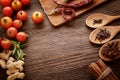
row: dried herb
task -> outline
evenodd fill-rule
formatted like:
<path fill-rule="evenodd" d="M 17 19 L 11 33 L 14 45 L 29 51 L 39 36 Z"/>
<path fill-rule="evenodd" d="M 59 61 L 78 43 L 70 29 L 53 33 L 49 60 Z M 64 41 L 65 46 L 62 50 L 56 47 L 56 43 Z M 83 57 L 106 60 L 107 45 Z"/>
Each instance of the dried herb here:
<path fill-rule="evenodd" d="M 102 19 L 94 19 L 93 21 L 93 25 L 97 24 L 101 24 L 102 23 Z"/>
<path fill-rule="evenodd" d="M 100 41 L 100 42 L 110 37 L 111 35 L 111 34 L 108 30 L 104 29 L 99 29 L 99 31 L 97 35 L 96 34 L 96 38 L 95 41 L 96 39 Z"/>
<path fill-rule="evenodd" d="M 113 42 L 109 44 L 104 48 L 103 49 L 101 53 L 106 57 L 113 59 L 114 59 L 120 54 L 119 45 L 118 47 L 118 42 Z"/>

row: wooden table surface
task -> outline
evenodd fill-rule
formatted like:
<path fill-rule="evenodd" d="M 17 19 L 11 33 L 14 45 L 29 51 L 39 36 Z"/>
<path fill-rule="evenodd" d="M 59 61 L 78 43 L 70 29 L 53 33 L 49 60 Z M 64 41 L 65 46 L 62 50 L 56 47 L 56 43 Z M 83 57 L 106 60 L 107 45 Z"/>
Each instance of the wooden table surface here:
<path fill-rule="evenodd" d="M 27 76 L 23 79 L 26 80 L 95 80 L 91 73 L 90 72 L 88 66 L 91 62 L 95 62 L 98 58 L 99 60 L 98 54 L 99 48 L 103 45 L 97 45 L 93 44 L 89 41 L 88 37 L 90 33 L 93 29 L 89 28 L 85 25 L 85 19 L 90 15 L 97 12 L 101 13 L 105 13 L 111 15 L 120 15 L 120 0 L 109 0 L 106 2 L 83 14 L 75 19 L 74 21 L 64 24 L 57 28 L 52 27 L 52 26 L 49 21 L 40 5 L 38 0 L 31 0 L 31 5 L 27 8 L 23 10 L 27 11 L 29 15 L 29 19 L 26 21 L 24 23 L 23 29 L 29 36 L 28 42 L 29 46 L 25 49 L 24 50 L 27 55 L 25 58 L 25 62 L 26 62 L 24 71 L 26 75 Z M 43 12 L 43 13 L 45 17 L 44 23 L 40 25 L 36 25 L 32 22 L 31 18 L 31 14 L 37 10 Z M 113 62 L 106 62 L 106 64 L 110 66 L 118 77 L 119 79 L 120 77 L 120 59 Z M 5 70 L 0 69 L 0 80 L 6 80 Z M 120 20 L 117 20 L 107 25 L 120 25 Z M 4 35 L 4 31 L 0 27 L 0 34 Z M 119 32 L 114 39 L 119 38 L 120 38 L 120 34 Z M 0 14 L 0 17 L 2 17 L 2 14 Z M 1 8 L 0 6 L 0 10 L 1 12 Z"/>

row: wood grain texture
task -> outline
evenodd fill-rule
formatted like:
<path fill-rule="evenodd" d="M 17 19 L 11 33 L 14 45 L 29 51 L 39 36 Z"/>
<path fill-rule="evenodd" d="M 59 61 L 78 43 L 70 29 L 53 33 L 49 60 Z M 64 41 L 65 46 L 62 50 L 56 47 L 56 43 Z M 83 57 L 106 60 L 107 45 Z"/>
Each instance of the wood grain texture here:
<path fill-rule="evenodd" d="M 57 5 L 51 0 L 45 0 L 47 1 L 41 0 L 39 0 L 44 10 L 50 21 L 52 25 L 56 27 L 61 25 L 62 24 L 66 22 L 66 20 L 64 20 L 61 14 L 59 15 L 48 15 L 50 12 L 51 11 L 56 8 Z M 76 16 L 75 14 L 76 17 L 81 15 L 83 13 L 93 8 L 94 7 L 95 7 L 106 1 L 107 0 L 93 0 L 92 3 L 91 3 L 87 6 L 85 6 L 81 8 L 76 11 Z M 48 4 L 53 4 L 51 5 L 46 5 Z"/>
<path fill-rule="evenodd" d="M 31 5 L 27 8 L 23 10 L 27 11 L 29 16 L 27 21 L 25 21 L 22 30 L 26 32 L 29 36 L 28 42 L 29 46 L 25 49 L 24 50 L 27 55 L 25 59 L 26 64 L 24 65 L 25 69 L 24 71 L 26 75 L 27 76 L 23 79 L 26 80 L 95 80 L 88 68 L 88 65 L 92 62 L 97 61 L 95 60 L 99 59 L 98 54 L 99 49 L 102 45 L 97 45 L 90 43 L 88 37 L 90 33 L 93 29 L 89 28 L 85 25 L 85 19 L 90 15 L 97 12 L 103 13 L 111 15 L 120 15 L 120 0 L 110 0 L 95 8 L 94 8 L 86 13 L 79 16 L 73 21 L 60 26 L 61 27 L 56 28 L 52 27 L 40 4 L 38 0 L 31 0 Z M 31 14 L 37 10 L 43 12 L 45 17 L 43 24 L 37 25 L 34 24 L 31 19 Z M 113 71 L 120 79 L 120 59 L 111 63 L 107 62 L 106 62 L 113 70 Z M 0 80 L 6 80 L 5 70 L 0 69 Z M 120 20 L 117 20 L 107 25 L 120 25 Z M 0 26 L 0 35 L 5 35 L 3 30 Z M 120 38 L 120 34 L 119 34 L 113 39 L 117 38 Z M 2 14 L 0 14 L 0 17 L 2 17 Z"/>

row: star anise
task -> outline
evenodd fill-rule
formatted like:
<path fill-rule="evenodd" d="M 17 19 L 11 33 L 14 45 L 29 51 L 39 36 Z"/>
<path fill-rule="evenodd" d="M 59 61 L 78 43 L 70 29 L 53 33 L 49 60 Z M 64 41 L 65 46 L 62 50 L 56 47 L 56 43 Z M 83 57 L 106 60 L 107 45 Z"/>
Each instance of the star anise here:
<path fill-rule="evenodd" d="M 113 59 L 117 57 L 120 53 L 120 48 L 119 50 L 118 42 L 113 42 L 109 44 L 104 48 L 104 51 L 103 49 L 102 54 L 106 57 Z"/>

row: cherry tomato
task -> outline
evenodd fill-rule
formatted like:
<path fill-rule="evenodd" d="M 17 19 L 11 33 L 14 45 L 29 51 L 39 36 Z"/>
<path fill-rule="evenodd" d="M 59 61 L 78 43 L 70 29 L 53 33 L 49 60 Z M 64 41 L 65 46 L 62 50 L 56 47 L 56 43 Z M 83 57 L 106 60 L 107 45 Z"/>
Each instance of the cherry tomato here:
<path fill-rule="evenodd" d="M 1 0 L 0 1 L 0 6 L 1 4 Z"/>
<path fill-rule="evenodd" d="M 16 36 L 18 32 L 16 28 L 12 27 L 8 28 L 6 32 L 8 37 L 12 38 L 16 37 Z"/>
<path fill-rule="evenodd" d="M 0 21 L 2 28 L 7 29 L 12 26 L 13 21 L 12 20 L 10 17 L 5 17 L 1 18 L 1 23 Z"/>
<path fill-rule="evenodd" d="M 18 29 L 22 27 L 22 21 L 17 19 L 18 20 L 14 20 L 13 23 L 13 27 L 17 28 Z"/>
<path fill-rule="evenodd" d="M 21 1 L 24 6 L 28 6 L 30 4 L 30 0 L 21 0 Z"/>
<path fill-rule="evenodd" d="M 22 2 L 18 0 L 13 0 L 11 6 L 12 7 L 14 11 L 18 11 L 22 9 Z"/>
<path fill-rule="evenodd" d="M 2 38 L 1 36 L 0 39 L 0 43 L 1 45 Z"/>
<path fill-rule="evenodd" d="M 28 15 L 26 11 L 21 10 L 16 14 L 18 15 L 16 15 L 18 19 L 23 21 L 27 19 Z"/>
<path fill-rule="evenodd" d="M 37 23 L 42 23 L 44 21 L 44 17 L 42 13 L 38 11 L 34 11 L 36 12 L 33 12 L 32 16 L 32 20 L 33 22 L 39 24 Z"/>
<path fill-rule="evenodd" d="M 13 13 L 13 9 L 11 7 L 7 6 L 2 9 L 2 14 L 5 16 L 11 16 Z"/>
<path fill-rule="evenodd" d="M 2 6 L 10 6 L 11 2 L 11 0 L 2 0 L 0 1 Z"/>
<path fill-rule="evenodd" d="M 18 32 L 16 36 L 16 39 L 21 42 L 25 42 L 27 38 L 27 34 L 24 32 Z"/>
<path fill-rule="evenodd" d="M 3 39 L 1 42 L 1 47 L 4 49 L 9 49 L 10 48 L 12 44 L 10 40 L 6 39 Z"/>

